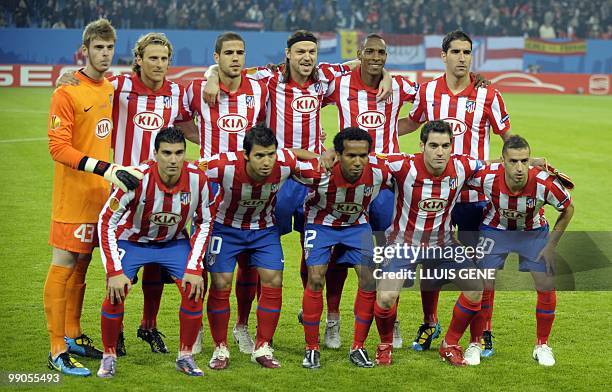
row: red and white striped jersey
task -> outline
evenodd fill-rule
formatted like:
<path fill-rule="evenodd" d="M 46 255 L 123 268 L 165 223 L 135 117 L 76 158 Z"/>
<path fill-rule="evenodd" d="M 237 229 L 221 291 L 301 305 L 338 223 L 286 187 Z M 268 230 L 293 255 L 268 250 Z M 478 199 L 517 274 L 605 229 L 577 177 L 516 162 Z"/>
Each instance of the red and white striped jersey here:
<path fill-rule="evenodd" d="M 369 162 L 364 168 L 362 176 L 355 182 L 351 183 L 346 180 L 341 171 L 341 167 L 338 162 L 329 174 L 322 169 L 308 178 L 304 178 L 299 175 L 294 175 L 295 179 L 310 188 L 304 204 L 304 213 L 307 224 L 316 224 L 337 227 L 341 227 L 369 223 L 368 211 L 371 201 L 375 199 L 381 188 L 393 188 L 393 178 L 386 165 L 384 159 L 373 154 L 369 158 Z"/>
<path fill-rule="evenodd" d="M 147 161 L 137 168 L 145 174 L 136 190 L 125 192 L 116 187 L 101 211 L 98 226 L 99 239 L 102 260 L 108 276 L 114 276 L 122 273 L 121 259 L 122 255 L 118 247 L 117 240 L 124 240 L 142 243 L 162 243 L 174 240 L 190 238 L 186 228 L 189 221 L 193 218 L 196 230 L 191 238 L 192 249 L 187 260 L 187 270 L 200 271 L 202 267 L 202 259 L 207 245 L 212 218 L 209 208 L 209 188 L 206 176 L 195 164 L 184 163 L 178 183 L 172 188 L 168 189 L 160 179 L 156 161 Z"/>
<path fill-rule="evenodd" d="M 259 67 L 252 73 L 248 73 L 249 77 L 266 82 L 269 90 L 269 100 L 266 111 L 266 125 L 274 130 L 280 147 L 289 148 L 298 148 L 314 152 L 318 154 L 322 153 L 320 111 L 324 98 L 336 77 L 350 71 L 347 66 L 340 64 L 333 64 L 321 63 L 318 67 L 318 81 L 309 80 L 302 86 L 292 80 L 284 82 L 281 70 L 272 71 L 265 67 Z"/>
<path fill-rule="evenodd" d="M 423 154 L 408 156 L 397 154 L 389 154 L 387 158 L 387 164 L 395 180 L 395 207 L 391 225 L 386 232 L 388 243 L 404 242 L 414 246 L 444 246 L 452 243 L 451 211 L 458 199 L 460 190 L 468 179 L 476 173 L 483 164 L 479 161 L 464 155 L 452 155 L 443 173 L 437 177 L 429 173 L 425 166 Z"/>
<path fill-rule="evenodd" d="M 467 184 L 485 193 L 489 201 L 484 212 L 483 225 L 502 230 L 531 230 L 546 227 L 548 223 L 544 215 L 544 205 L 548 204 L 561 211 L 568 207 L 572 202 L 570 194 L 563 186 L 556 177 L 539 168 L 533 167 L 529 169 L 527 184 L 521 192 L 514 194 L 508 189 L 505 179 L 505 171 L 502 164 L 496 163 L 483 167 L 472 179 L 468 180 Z"/>
<path fill-rule="evenodd" d="M 258 123 L 265 121 L 265 107 L 268 97 L 268 91 L 265 82 L 248 78 L 243 75 L 239 89 L 232 93 L 220 82 L 220 98 L 212 108 L 202 100 L 206 80 L 195 80 L 191 82 L 187 89 L 188 104 L 195 118 L 199 132 L 200 158 L 207 158 L 220 153 L 242 150 L 244 136 L 247 131 Z"/>
<path fill-rule="evenodd" d="M 454 95 L 448 88 L 445 75 L 430 81 L 422 84 L 415 99 L 410 115 L 411 120 L 421 123 L 426 121 L 441 120 L 448 122 L 453 130 L 453 153 L 467 155 L 480 160 L 488 160 L 490 148 L 490 127 L 495 134 L 501 135 L 510 130 L 509 116 L 500 93 L 495 88 L 475 88 L 472 83 L 464 90 Z M 485 201 L 484 196 L 473 190 L 462 190 L 460 202 L 468 202 Z"/>
<path fill-rule="evenodd" d="M 367 86 L 360 77 L 360 67 L 357 67 L 350 73 L 336 79 L 332 86 L 330 96 L 325 99 L 325 103 L 331 103 L 338 106 L 339 129 L 341 130 L 347 127 L 358 127 L 368 131 L 373 140 L 373 151 L 384 154 L 400 152 L 399 146 L 397 125 L 399 112 L 404 103 L 414 101 L 417 90 L 417 86 L 407 78 L 400 76 L 392 76 L 392 93 L 385 101 L 377 102 L 376 97 L 378 89 Z"/>
<path fill-rule="evenodd" d="M 135 166 L 145 161 L 153 158 L 155 137 L 159 130 L 165 127 L 173 126 L 176 121 L 186 121 L 192 119 L 185 98 L 185 89 L 176 83 L 165 79 L 159 91 L 153 91 L 144 85 L 137 74 L 113 76 L 109 80 L 113 85 L 115 92 L 113 103 L 113 120 L 114 128 L 112 140 L 112 146 L 114 150 L 114 162 L 126 166 Z"/>
<path fill-rule="evenodd" d="M 277 154 L 277 159 L 270 175 L 262 182 L 255 182 L 246 172 L 246 162 L 243 151 L 223 153 L 205 160 L 206 172 L 209 180 L 219 184 L 219 190 L 215 198 L 216 212 L 215 221 L 224 225 L 241 229 L 263 229 L 275 225 L 274 210 L 276 202 L 276 195 L 283 184 L 292 174 L 298 174 L 302 171 L 314 172 L 313 163 L 299 161 L 289 149 L 278 149 Z"/>

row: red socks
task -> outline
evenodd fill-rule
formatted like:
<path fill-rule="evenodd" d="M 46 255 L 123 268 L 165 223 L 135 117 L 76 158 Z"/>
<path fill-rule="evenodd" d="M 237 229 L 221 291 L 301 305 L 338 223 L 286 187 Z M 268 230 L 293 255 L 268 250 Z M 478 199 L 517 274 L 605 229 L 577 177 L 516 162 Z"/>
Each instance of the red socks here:
<path fill-rule="evenodd" d="M 323 310 L 323 304 L 322 291 L 312 291 L 307 287 L 304 291 L 302 305 L 303 315 L 302 313 L 304 331 L 306 344 L 306 349 L 319 349 L 319 329 L 320 321 Z"/>
<path fill-rule="evenodd" d="M 257 331 L 255 348 L 259 348 L 263 343 L 270 342 L 274 335 L 278 322 L 282 304 L 282 287 L 276 288 L 261 286 L 261 294 L 257 308 Z"/>
<path fill-rule="evenodd" d="M 190 352 L 195 341 L 202 322 L 203 302 L 201 298 L 189 299 L 188 296 L 191 289 L 190 284 L 187 284 L 184 292 L 181 288 L 181 281 L 176 281 L 182 298 L 179 312 L 180 330 L 180 346 L 179 351 L 183 351 Z"/>
<path fill-rule="evenodd" d="M 218 290 L 211 286 L 209 293 L 207 303 L 207 312 L 209 325 L 211 333 L 215 346 L 219 346 L 221 344 L 227 345 L 227 334 L 230 315 L 230 306 L 229 297 L 232 289 L 224 290 Z"/>
<path fill-rule="evenodd" d="M 458 345 L 458 343 L 471 321 L 479 311 L 481 307 L 481 301 L 474 302 L 469 299 L 462 293 L 461 293 L 453 309 L 453 315 L 446 335 L 445 340 L 448 345 Z"/>
<path fill-rule="evenodd" d="M 109 354 L 116 355 L 116 348 L 118 337 L 121 331 L 124 314 L 124 302 L 112 304 L 108 298 L 105 298 L 102 305 L 101 314 L 101 328 L 102 340 L 105 354 Z"/>
<path fill-rule="evenodd" d="M 486 289 L 483 292 L 481 304 L 481 309 L 476 316 L 472 319 L 470 326 L 470 333 L 471 337 L 470 341 L 476 343 L 480 343 L 484 330 L 490 331 L 490 324 L 493 303 L 494 291 Z M 486 328 L 488 323 L 489 329 Z"/>
<path fill-rule="evenodd" d="M 352 349 L 360 348 L 364 347 L 374 315 L 374 304 L 376 301 L 376 291 L 365 291 L 359 288 L 356 297 L 354 307 L 355 322 L 354 325 L 354 336 Z"/>
<path fill-rule="evenodd" d="M 376 301 L 374 301 L 374 314 L 376 321 L 377 328 L 380 336 L 381 343 L 386 344 L 392 344 L 393 340 L 393 332 L 394 324 L 396 320 L 397 316 L 397 300 L 394 304 L 390 309 L 384 309 L 380 307 Z"/>
<path fill-rule="evenodd" d="M 554 289 L 550 291 L 537 291 L 536 319 L 537 331 L 537 345 L 547 344 L 555 317 L 556 301 L 556 292 Z"/>
<path fill-rule="evenodd" d="M 248 254 L 242 254 L 238 256 L 238 266 L 236 276 L 236 282 L 235 291 L 237 302 L 237 325 L 246 325 L 248 322 L 252 304 L 255 298 L 259 276 L 256 268 L 248 265 L 250 259 Z"/>
<path fill-rule="evenodd" d="M 146 330 L 150 330 L 156 327 L 156 323 L 157 315 L 159 310 L 164 286 L 161 275 L 161 267 L 157 264 L 147 264 L 143 266 L 142 283 L 142 288 L 144 300 L 143 307 L 143 314 L 140 327 Z"/>
<path fill-rule="evenodd" d="M 438 301 L 440 290 L 439 288 L 432 288 L 426 291 L 421 289 L 421 297 L 424 320 L 425 323 L 438 323 L 437 309 Z"/>

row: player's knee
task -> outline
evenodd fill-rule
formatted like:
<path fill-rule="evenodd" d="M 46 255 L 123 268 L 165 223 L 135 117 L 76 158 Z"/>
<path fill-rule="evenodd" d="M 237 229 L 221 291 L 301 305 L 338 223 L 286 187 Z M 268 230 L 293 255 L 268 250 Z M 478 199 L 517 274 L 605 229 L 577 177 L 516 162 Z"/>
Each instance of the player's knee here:
<path fill-rule="evenodd" d="M 202 312 L 203 306 L 203 299 L 199 296 L 195 296 L 195 298 L 189 298 L 189 293 L 191 288 L 188 283 L 186 291 L 181 291 L 181 308 L 186 310 L 189 312 Z"/>
<path fill-rule="evenodd" d="M 78 253 L 71 252 L 57 248 L 53 248 L 52 257 L 52 264 L 63 267 L 72 268 L 75 266 L 78 257 Z"/>
<path fill-rule="evenodd" d="M 233 275 L 224 273 L 211 273 L 211 287 L 217 290 L 230 290 L 231 288 Z"/>
<path fill-rule="evenodd" d="M 112 303 L 111 302 L 108 298 L 105 298 L 102 305 L 102 311 L 103 317 L 105 314 L 110 315 L 118 315 L 123 313 L 124 311 L 124 301 Z"/>
<path fill-rule="evenodd" d="M 378 291 L 380 292 L 377 292 L 377 302 L 380 307 L 384 309 L 388 309 L 392 308 L 395 303 L 396 303 L 398 296 L 399 293 L 390 291 L 386 291 L 382 292 Z"/>
<path fill-rule="evenodd" d="M 260 278 L 262 286 L 265 286 L 274 288 L 278 288 L 282 287 L 282 271 L 268 270 L 260 270 Z"/>
<path fill-rule="evenodd" d="M 482 291 L 463 291 L 463 295 L 473 302 L 480 302 L 482 299 Z"/>
<path fill-rule="evenodd" d="M 538 291 L 550 291 L 555 289 L 554 276 L 545 274 L 544 272 L 533 272 L 532 275 L 534 279 L 534 285 Z"/>

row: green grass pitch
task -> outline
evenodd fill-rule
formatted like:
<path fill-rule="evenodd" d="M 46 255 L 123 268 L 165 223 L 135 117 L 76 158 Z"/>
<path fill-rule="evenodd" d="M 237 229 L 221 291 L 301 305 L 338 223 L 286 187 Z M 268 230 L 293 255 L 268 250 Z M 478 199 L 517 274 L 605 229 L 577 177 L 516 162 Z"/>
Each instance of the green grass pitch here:
<path fill-rule="evenodd" d="M 119 360 L 117 374 L 114 380 L 63 378 L 56 390 L 94 390 L 107 387 L 119 390 L 212 390 L 271 391 L 298 388 L 305 390 L 522 390 L 602 390 L 609 383 L 611 365 L 606 347 L 612 340 L 612 293 L 608 291 L 559 291 L 557 315 L 550 342 L 555 351 L 558 365 L 548 369 L 540 367 L 531 358 L 535 334 L 535 293 L 531 291 L 502 291 L 497 293 L 493 322 L 497 355 L 474 368 L 456 369 L 439 362 L 436 350 L 419 354 L 405 349 L 394 351 L 394 366 L 389 368 L 357 369 L 347 361 L 347 352 L 352 334 L 352 314 L 356 277 L 350 273 L 341 306 L 343 348 L 339 350 L 322 349 L 322 368 L 316 371 L 302 370 L 303 330 L 294 317 L 301 304 L 301 283 L 299 277 L 299 237 L 294 233 L 283 238 L 286 263 L 283 310 L 273 345 L 283 368 L 272 371 L 258 368 L 231 343 L 231 367 L 222 373 L 208 370 L 207 363 L 212 351 L 210 333 L 206 334 L 203 354 L 195 358 L 205 371 L 204 378 L 190 379 L 174 370 L 175 354 L 154 355 L 135 335 L 142 311 L 142 294 L 138 285 L 133 289 L 126 306 L 125 328 L 128 356 Z M 52 89 L 27 89 L 3 89 L 0 98 L 0 165 L 3 183 L 0 193 L 0 256 L 2 272 L 0 276 L 0 372 L 6 387 L 6 372 L 45 373 L 48 342 L 42 300 L 42 292 L 51 254 L 48 239 L 53 166 L 45 143 L 47 115 Z M 546 157 L 572 176 L 578 186 L 573 194 L 577 211 L 569 229 L 573 231 L 610 231 L 610 157 L 612 142 L 612 98 L 585 96 L 505 95 L 514 131 L 528 138 L 535 155 Z M 89 269 L 82 323 L 84 329 L 101 347 L 99 310 L 104 293 L 103 268 L 97 251 Z M 166 341 L 172 352 L 176 352 L 178 344 L 178 294 L 175 287 L 166 286 L 159 317 L 159 327 L 168 337 Z M 420 301 L 417 291 L 407 291 L 402 294 L 399 312 L 405 345 L 412 340 L 421 316 Z M 457 292 L 442 292 L 439 310 L 443 328 L 447 327 Z M 323 110 L 323 123 L 328 135 L 328 147 L 337 128 L 335 107 Z M 402 138 L 402 151 L 411 152 L 418 150 L 417 134 Z M 378 336 L 374 325 L 366 346 L 373 357 Z M 609 264 L 602 269 L 583 272 L 586 279 L 611 272 Z M 501 140 L 492 135 L 492 158 L 500 155 Z M 98 367 L 98 361 L 83 360 L 94 373 Z M 511 263 L 506 272 L 515 276 L 516 264 Z M 197 149 L 190 145 L 189 156 L 196 157 Z M 549 220 L 554 221 L 556 215 L 549 210 Z M 255 324 L 254 311 L 251 316 L 251 330 Z"/>

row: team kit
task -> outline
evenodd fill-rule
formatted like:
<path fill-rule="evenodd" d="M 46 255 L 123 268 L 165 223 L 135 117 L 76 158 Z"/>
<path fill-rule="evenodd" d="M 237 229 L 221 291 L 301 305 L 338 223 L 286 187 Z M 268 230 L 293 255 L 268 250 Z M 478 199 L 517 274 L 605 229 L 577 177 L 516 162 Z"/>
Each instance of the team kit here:
<path fill-rule="evenodd" d="M 143 317 L 136 336 L 149 344 L 153 353 L 169 353 L 156 321 L 165 284 L 175 283 L 180 294 L 177 370 L 190 376 L 203 376 L 193 356 L 202 351 L 202 335 L 209 331 L 215 346 L 207 367 L 217 371 L 230 367 L 229 321 L 232 285 L 237 299 L 236 322 L 231 331 L 237 349 L 263 368 L 280 368 L 272 345 L 282 307 L 284 258 L 280 237 L 295 230 L 300 233 L 302 256 L 300 272 L 304 290 L 298 318 L 305 332 L 304 368 L 320 369 L 325 358 L 320 346 L 340 348 L 340 300 L 349 268 L 354 268 L 358 278 L 349 362 L 358 367 L 393 366 L 393 351 L 404 346 L 397 314 L 401 289 L 419 283 L 424 318 L 410 347 L 416 351 L 428 350 L 438 338 L 440 359 L 454 366 L 474 366 L 494 354 L 491 322 L 497 270 L 502 269 L 509 253 L 519 254 L 519 270 L 531 273 L 537 293 L 534 360 L 546 367 L 556 363 L 548 340 L 555 316 L 554 251 L 573 215 L 570 178 L 532 155 L 527 139 L 510 132 L 510 120 L 501 94 L 479 75 L 470 74 L 472 40 L 462 31 L 449 32 L 440 45 L 445 74 L 421 85 L 385 70 L 387 50 L 383 36 L 371 33 L 360 44 L 357 59 L 341 64 L 317 63 L 317 38 L 309 31 L 297 30 L 288 37 L 284 65 L 245 68 L 245 41 L 232 31 L 217 36 L 213 61 L 206 74 L 184 86 L 165 79 L 174 49 L 164 33 L 144 34 L 134 45 L 133 74 L 105 77 L 113 58 L 117 33 L 105 18 L 86 25 L 81 45 L 87 61 L 85 69 L 62 75 L 52 96 L 48 127 L 49 149 L 55 164 L 50 241 L 52 258 L 44 288 L 44 305 L 50 341 L 48 367 L 67 375 L 88 376 L 92 373 L 76 359 L 80 356 L 100 359 L 99 378 L 115 377 L 119 358 L 126 355 L 123 318 L 125 298 L 139 280 L 143 294 Z M 106 274 L 106 295 L 101 306 L 101 351 L 80 327 L 86 275 L 94 247 L 99 247 Z M 451 283 L 460 290 L 444 337 L 436 307 L 442 286 Z M 337 105 L 339 129 L 329 150 L 322 147 L 326 136 L 321 126 L 321 107 Z M 400 152 L 399 136 L 419 131 L 420 143 L 412 151 Z M 364 345 L 373 322 L 380 337 L 374 358 L 370 357 Z M 500 159 L 490 160 L 490 130 L 504 141 Z M 186 161 L 186 139 L 199 145 L 200 158 L 194 162 Z M 560 213 L 552 229 L 543 214 L 546 203 Z M 256 334 L 252 338 L 247 323 L 256 298 Z M 405 103 L 412 103 L 409 116 L 401 119 L 399 113 Z M 469 327 L 470 339 L 465 351 L 459 342 Z M 327 311 L 322 340 L 319 329 L 325 303 Z M 205 310 L 209 329 L 202 325 Z"/>

